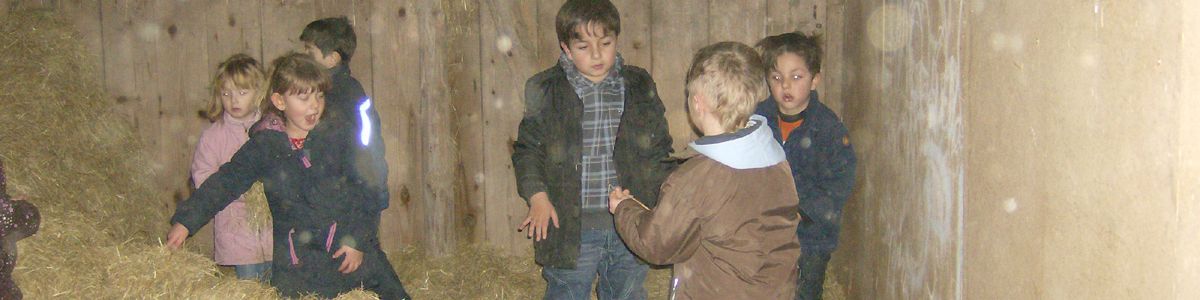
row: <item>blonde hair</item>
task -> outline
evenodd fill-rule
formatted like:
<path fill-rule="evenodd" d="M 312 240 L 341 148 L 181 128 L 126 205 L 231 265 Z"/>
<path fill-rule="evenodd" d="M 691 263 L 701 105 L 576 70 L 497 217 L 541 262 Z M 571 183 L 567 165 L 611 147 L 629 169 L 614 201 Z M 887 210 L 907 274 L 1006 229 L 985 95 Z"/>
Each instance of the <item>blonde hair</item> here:
<path fill-rule="evenodd" d="M 720 42 L 701 49 L 695 56 L 686 77 L 686 91 L 689 99 L 694 95 L 703 95 L 716 115 L 723 129 L 729 133 L 745 126 L 759 101 L 766 98 L 768 91 L 764 76 L 765 69 L 759 55 L 749 46 L 736 42 Z"/>
<path fill-rule="evenodd" d="M 273 60 L 269 78 L 267 92 L 263 97 L 264 99 L 275 93 L 286 95 L 304 94 L 315 91 L 325 92 L 329 91 L 332 85 L 330 75 L 309 55 L 296 52 L 291 52 Z M 286 115 L 272 104 L 270 100 L 262 100 L 262 108 L 264 112 L 275 112 L 286 121 Z"/>
<path fill-rule="evenodd" d="M 257 60 L 245 54 L 238 53 L 230 57 L 218 65 L 217 72 L 211 84 L 211 97 L 209 106 L 203 115 L 211 121 L 217 121 L 225 111 L 221 99 L 222 91 L 225 87 L 225 82 L 232 82 L 235 87 L 254 91 L 253 99 L 257 101 L 252 107 L 259 107 L 265 94 L 264 82 L 265 75 Z"/>

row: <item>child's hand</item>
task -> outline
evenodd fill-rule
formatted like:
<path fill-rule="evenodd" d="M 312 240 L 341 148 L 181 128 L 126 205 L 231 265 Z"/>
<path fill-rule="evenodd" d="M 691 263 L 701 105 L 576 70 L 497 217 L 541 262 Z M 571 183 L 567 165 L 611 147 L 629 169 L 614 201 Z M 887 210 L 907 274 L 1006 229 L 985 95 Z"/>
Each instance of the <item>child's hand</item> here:
<path fill-rule="evenodd" d="M 559 227 L 558 217 L 555 209 L 549 200 L 546 192 L 540 192 L 530 197 L 530 209 L 527 218 L 518 226 L 518 231 L 527 230 L 527 237 L 535 239 L 536 242 L 546 238 L 549 225 L 552 222 L 555 228 Z"/>
<path fill-rule="evenodd" d="M 616 186 L 610 194 L 609 205 L 609 212 L 615 214 L 615 210 L 622 201 L 633 198 L 629 190 Z"/>
<path fill-rule="evenodd" d="M 176 250 L 180 248 L 188 236 L 189 235 L 189 231 L 186 227 L 176 222 L 168 233 L 166 246 L 172 250 Z"/>
<path fill-rule="evenodd" d="M 363 252 L 357 250 L 348 246 L 342 246 L 332 255 L 335 259 L 342 256 L 346 256 L 339 268 L 338 271 L 344 274 L 348 274 L 357 270 L 363 261 Z"/>

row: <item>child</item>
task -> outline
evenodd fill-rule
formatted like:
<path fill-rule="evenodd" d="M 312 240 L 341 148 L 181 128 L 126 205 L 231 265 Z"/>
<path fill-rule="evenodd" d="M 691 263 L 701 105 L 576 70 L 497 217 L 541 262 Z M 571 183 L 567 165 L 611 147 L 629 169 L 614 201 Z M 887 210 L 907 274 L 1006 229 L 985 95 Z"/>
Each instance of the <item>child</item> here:
<path fill-rule="evenodd" d="M 235 54 L 219 65 L 217 74 L 212 82 L 212 95 L 207 115 L 212 124 L 202 132 L 196 147 L 191 168 L 193 182 L 197 188 L 223 164 L 229 161 L 237 150 L 249 139 L 248 130 L 260 117 L 260 107 L 265 89 L 263 72 L 255 59 L 244 54 Z M 240 197 L 214 217 L 214 259 L 217 265 L 233 265 L 238 278 L 263 280 L 271 268 L 271 228 L 252 229 L 246 218 L 246 202 Z"/>
<path fill-rule="evenodd" d="M 22 299 L 23 295 L 11 276 L 17 262 L 17 241 L 36 234 L 40 226 L 40 213 L 36 206 L 27 201 L 23 200 L 21 196 L 10 197 L 7 193 L 3 162 L 0 162 L 0 299 Z"/>
<path fill-rule="evenodd" d="M 317 20 L 306 25 L 299 38 L 304 43 L 304 51 L 331 73 L 332 89 L 326 94 L 327 104 L 326 116 L 313 131 L 309 142 L 311 153 L 316 160 L 314 168 L 321 173 L 334 174 L 326 181 L 313 186 L 314 192 L 337 196 L 345 186 L 333 180 L 353 172 L 356 177 L 363 178 L 373 194 L 376 208 L 380 212 L 388 207 L 389 195 L 387 185 L 387 165 L 379 115 L 359 82 L 350 75 L 349 63 L 356 49 L 356 35 L 348 19 L 344 16 Z"/>
<path fill-rule="evenodd" d="M 793 230 L 798 224 L 797 199 L 782 148 L 773 141 L 764 117 L 750 114 L 757 101 L 767 93 L 762 78 L 763 66 L 753 48 L 737 42 L 722 42 L 701 49 L 696 55 L 686 78 L 687 106 L 691 124 L 704 135 L 688 145 L 700 154 L 681 165 L 662 185 L 661 198 L 656 208 L 649 208 L 618 187 L 610 193 L 609 208 L 615 217 L 617 231 L 628 246 L 642 258 L 654 264 L 675 264 L 672 285 L 673 299 L 792 299 L 797 272 L 794 263 L 801 253 Z"/>
<path fill-rule="evenodd" d="M 800 201 L 801 224 L 796 230 L 803 250 L 799 262 L 800 274 L 796 299 L 820 299 L 826 269 L 832 253 L 837 246 L 842 209 L 853 189 L 856 159 L 844 125 L 835 114 L 818 100 L 816 88 L 820 82 L 821 50 L 816 37 L 797 33 L 787 33 L 765 38 L 757 44 L 768 68 L 767 77 L 771 92 L 771 98 L 759 104 L 755 113 L 766 117 L 775 139 L 785 150 Z"/>
<path fill-rule="evenodd" d="M 264 104 L 262 119 L 251 128 L 250 138 L 232 159 L 206 180 L 190 198 L 179 205 L 171 222 L 175 224 L 168 235 L 167 247 L 178 248 L 190 233 L 201 227 L 210 218 L 247 190 L 254 181 L 262 181 L 273 218 L 274 256 L 286 258 L 273 261 L 270 283 L 284 296 L 292 297 L 312 292 L 321 297 L 331 297 L 359 286 L 377 293 L 384 299 L 408 299 L 407 295 L 383 253 L 376 244 L 361 244 L 356 241 L 376 240 L 372 214 L 377 214 L 365 187 L 349 188 L 344 200 L 322 199 L 304 192 L 325 174 L 312 174 L 313 158 L 308 153 L 304 143 L 310 132 L 319 122 L 325 106 L 324 93 L 330 86 L 328 75 L 306 54 L 293 53 L 274 60 L 268 83 L 269 102 Z M 362 181 L 351 177 L 346 182 L 357 183 Z"/>
<path fill-rule="evenodd" d="M 563 4 L 556 17 L 556 30 L 562 53 L 557 64 L 529 79 L 525 86 L 525 113 L 520 125 L 512 156 L 519 194 L 530 207 L 528 217 L 517 227 L 534 240 L 535 261 L 544 266 L 542 274 L 548 283 L 545 299 L 588 299 L 594 279 L 598 276 L 597 294 L 600 299 L 645 299 L 643 284 L 648 268 L 633 255 L 618 238 L 613 228 L 612 217 L 606 210 L 607 194 L 612 186 L 623 185 L 634 189 L 637 196 L 652 206 L 657 202 L 658 187 L 674 165 L 668 161 L 672 145 L 662 104 L 650 75 L 644 69 L 624 64 L 616 50 L 620 31 L 619 13 L 611 2 L 603 0 L 570 0 Z"/>

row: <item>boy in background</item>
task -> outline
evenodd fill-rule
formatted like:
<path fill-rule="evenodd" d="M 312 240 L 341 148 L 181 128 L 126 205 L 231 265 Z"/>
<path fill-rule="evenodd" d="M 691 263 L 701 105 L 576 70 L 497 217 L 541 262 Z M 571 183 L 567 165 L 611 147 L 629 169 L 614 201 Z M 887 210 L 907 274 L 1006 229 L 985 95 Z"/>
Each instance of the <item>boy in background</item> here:
<path fill-rule="evenodd" d="M 598 299 L 645 299 L 644 282 L 648 267 L 631 253 L 616 234 L 611 214 L 607 210 L 608 193 L 613 186 L 625 186 L 649 207 L 657 203 L 659 186 L 675 164 L 668 160 L 672 145 L 662 104 L 651 76 L 644 69 L 624 64 L 616 49 L 621 26 L 618 11 L 611 2 L 604 0 L 570 0 L 563 4 L 557 15 L 555 25 L 562 53 L 557 64 L 530 78 L 525 87 L 525 110 L 512 156 L 519 194 L 530 207 L 528 217 L 517 227 L 534 240 L 535 261 L 543 266 L 543 275 L 548 285 L 544 299 L 588 299 L 594 280 L 599 276 Z"/>
<path fill-rule="evenodd" d="M 842 210 L 853 189 L 856 159 L 844 125 L 832 111 L 818 100 L 816 89 L 819 83 L 822 52 L 816 37 L 795 32 L 765 38 L 758 43 L 767 71 L 767 79 L 772 96 L 758 105 L 756 114 L 765 116 L 777 142 L 783 146 L 795 181 L 802 221 L 796 230 L 803 253 L 798 261 L 800 273 L 797 283 L 796 299 L 820 299 L 827 265 L 838 241 Z"/>
<path fill-rule="evenodd" d="M 366 232 L 345 237 L 362 236 L 370 240 L 338 242 L 359 246 L 354 249 L 380 249 L 378 233 L 382 211 L 389 206 L 389 194 L 387 184 L 387 165 L 379 115 L 359 81 L 352 77 L 349 64 L 356 49 L 356 34 L 348 19 L 344 16 L 316 20 L 306 25 L 298 40 L 304 43 L 304 51 L 330 72 L 331 90 L 325 93 L 326 104 L 325 115 L 309 136 L 306 146 L 313 159 L 313 171 L 308 173 L 316 184 L 307 187 L 310 194 L 323 201 L 367 201 L 366 211 L 358 213 L 368 216 L 370 225 L 365 227 Z M 389 291 L 380 295 L 386 299 L 409 298 L 385 256 L 378 255 L 375 261 L 364 261 L 364 253 L 346 253 L 339 272 L 357 279 L 351 282 L 360 282 L 368 289 Z M 368 270 L 358 271 L 358 265 L 389 272 Z M 370 274 L 384 274 L 386 278 L 371 277 Z"/>

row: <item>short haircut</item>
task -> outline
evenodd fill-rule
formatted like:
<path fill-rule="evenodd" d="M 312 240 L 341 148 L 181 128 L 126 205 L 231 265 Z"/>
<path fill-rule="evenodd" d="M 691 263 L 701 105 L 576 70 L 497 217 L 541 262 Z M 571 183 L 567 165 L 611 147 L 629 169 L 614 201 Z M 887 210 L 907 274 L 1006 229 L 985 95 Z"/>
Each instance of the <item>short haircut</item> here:
<path fill-rule="evenodd" d="M 228 58 L 218 65 L 217 71 L 211 83 L 211 97 L 209 107 L 203 114 L 210 121 L 217 121 L 225 111 L 221 97 L 226 82 L 231 82 L 236 88 L 254 90 L 254 98 L 260 103 L 254 103 L 256 107 L 260 105 L 265 93 L 265 75 L 258 61 L 248 55 L 239 53 Z"/>
<path fill-rule="evenodd" d="M 321 50 L 323 55 L 328 55 L 332 52 L 339 53 L 343 62 L 347 63 L 351 60 L 356 48 L 356 36 L 353 28 L 348 18 L 344 16 L 316 20 L 306 25 L 299 38 L 301 42 L 311 43 Z"/>
<path fill-rule="evenodd" d="M 767 85 L 764 79 L 765 69 L 758 54 L 750 46 L 737 42 L 720 42 L 703 48 L 696 53 L 686 77 L 686 90 L 688 99 L 697 94 L 704 96 L 719 119 L 721 126 L 727 131 L 734 131 L 745 126 L 758 101 L 765 98 L 768 92 Z"/>
<path fill-rule="evenodd" d="M 266 97 L 276 93 L 283 95 L 290 95 L 310 93 L 315 91 L 326 92 L 331 88 L 332 84 L 329 74 L 309 55 L 296 52 L 290 52 L 272 61 L 272 65 L 268 82 L 268 91 Z M 286 120 L 286 116 L 268 100 L 264 100 L 262 106 L 264 112 L 275 112 Z"/>
<path fill-rule="evenodd" d="M 620 17 L 617 9 L 609 0 L 569 0 L 560 7 L 555 20 L 556 33 L 560 43 L 567 44 L 573 39 L 579 39 L 583 38 L 574 29 L 581 25 L 585 25 L 585 30 L 591 29 L 588 25 L 595 24 L 600 25 L 604 30 L 603 35 L 611 34 L 618 37 L 621 30 Z"/>
<path fill-rule="evenodd" d="M 809 70 L 813 74 L 820 73 L 823 53 L 820 42 L 820 36 L 816 34 L 810 35 L 799 32 L 791 32 L 764 38 L 757 45 L 761 52 L 764 63 L 769 70 L 774 68 L 778 57 L 786 53 L 792 53 L 803 58 Z"/>

